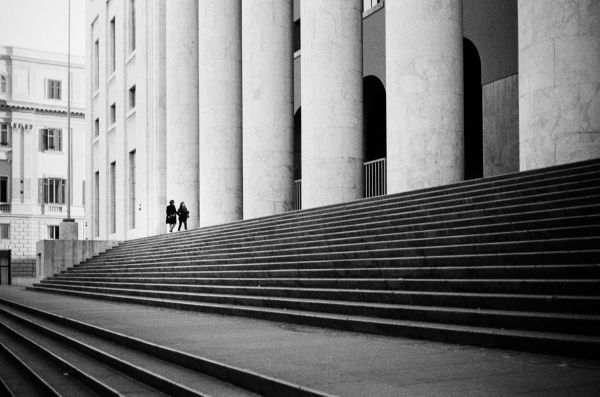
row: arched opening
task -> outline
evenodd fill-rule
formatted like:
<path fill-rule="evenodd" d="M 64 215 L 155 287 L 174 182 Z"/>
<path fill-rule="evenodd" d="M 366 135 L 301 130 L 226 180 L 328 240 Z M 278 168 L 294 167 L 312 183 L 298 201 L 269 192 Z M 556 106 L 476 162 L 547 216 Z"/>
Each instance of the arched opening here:
<path fill-rule="evenodd" d="M 363 84 L 364 148 L 365 170 L 365 197 L 372 197 L 386 194 L 387 189 L 386 176 L 386 95 L 385 88 L 380 80 L 374 76 L 368 76 L 363 79 Z"/>
<path fill-rule="evenodd" d="M 301 207 L 301 138 L 301 108 L 298 108 L 294 116 L 294 161 L 293 159 L 294 167 L 294 209 L 300 209 Z"/>
<path fill-rule="evenodd" d="M 464 76 L 464 176 L 465 180 L 479 178 L 483 177 L 483 130 L 482 107 L 481 63 L 478 50 L 470 40 L 463 38 Z"/>

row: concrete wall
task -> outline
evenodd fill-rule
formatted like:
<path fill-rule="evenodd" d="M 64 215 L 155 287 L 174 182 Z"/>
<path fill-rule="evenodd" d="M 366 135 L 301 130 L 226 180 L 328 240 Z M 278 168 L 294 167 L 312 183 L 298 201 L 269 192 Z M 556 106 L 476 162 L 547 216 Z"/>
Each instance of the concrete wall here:
<path fill-rule="evenodd" d="M 519 116 L 518 93 L 518 75 L 514 75 L 483 85 L 483 155 L 484 177 L 519 171 Z"/>
<path fill-rule="evenodd" d="M 36 271 L 35 278 L 38 280 L 45 278 L 50 277 L 84 261 L 100 254 L 118 245 L 119 241 L 105 241 L 97 240 L 93 241 L 71 240 L 43 240 L 36 243 Z"/>

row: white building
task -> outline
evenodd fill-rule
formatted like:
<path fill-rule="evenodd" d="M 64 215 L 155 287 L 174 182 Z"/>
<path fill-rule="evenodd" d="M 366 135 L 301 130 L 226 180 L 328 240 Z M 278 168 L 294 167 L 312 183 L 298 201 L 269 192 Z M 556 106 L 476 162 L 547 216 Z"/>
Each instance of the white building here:
<path fill-rule="evenodd" d="M 38 240 L 58 238 L 58 225 L 67 215 L 67 152 L 69 135 L 67 131 L 67 55 L 12 47 L 0 47 L 0 247 L 3 263 L 11 262 L 13 283 L 19 283 L 19 278 L 35 276 L 35 245 Z M 71 57 L 72 95 L 72 109 L 71 126 L 73 141 L 73 153 L 72 216 L 80 224 L 79 237 L 90 237 L 85 226 L 84 210 L 85 172 L 84 154 L 85 150 L 84 66 L 82 57 Z"/>
<path fill-rule="evenodd" d="M 95 239 L 127 239 L 166 232 L 164 210 L 168 200 L 185 201 L 191 213 L 190 227 L 206 226 L 369 197 L 600 157 L 600 82 L 600 11 L 596 1 L 580 2 L 556 0 L 557 7 L 545 7 L 545 0 L 275 0 L 91 0 L 87 3 L 89 115 L 89 217 Z"/>

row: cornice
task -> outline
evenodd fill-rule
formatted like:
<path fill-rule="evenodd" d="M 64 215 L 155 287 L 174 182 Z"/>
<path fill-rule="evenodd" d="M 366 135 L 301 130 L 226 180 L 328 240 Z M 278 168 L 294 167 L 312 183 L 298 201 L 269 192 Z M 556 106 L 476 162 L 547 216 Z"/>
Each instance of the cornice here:
<path fill-rule="evenodd" d="M 67 110 L 59 108 L 46 108 L 38 106 L 32 105 L 13 103 L 8 103 L 0 100 L 0 110 L 7 111 L 29 112 L 32 113 L 41 114 L 62 115 L 67 116 Z M 77 118 L 85 118 L 85 112 L 80 110 L 71 110 L 71 116 Z"/>

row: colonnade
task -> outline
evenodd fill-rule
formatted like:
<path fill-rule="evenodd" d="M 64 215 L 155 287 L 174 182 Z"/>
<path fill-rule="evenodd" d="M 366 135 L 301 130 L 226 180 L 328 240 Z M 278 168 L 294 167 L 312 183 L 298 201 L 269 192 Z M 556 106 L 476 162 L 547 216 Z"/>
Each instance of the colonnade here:
<path fill-rule="evenodd" d="M 185 200 L 201 226 L 281 213 L 291 208 L 293 179 L 293 0 L 168 0 L 167 5 L 167 196 Z M 388 193 L 456 182 L 464 179 L 463 38 L 462 0 L 395 0 L 386 2 L 387 160 Z M 308 208 L 363 198 L 363 141 L 362 0 L 301 0 L 302 208 Z M 522 169 L 599 156 L 600 72 L 599 8 L 595 1 L 573 3 L 591 9 L 578 13 L 577 26 L 564 17 L 557 32 L 551 8 L 538 6 L 543 0 L 519 0 L 519 42 L 521 162 Z M 565 59 L 549 56 L 559 48 Z M 540 135 L 550 127 L 552 140 Z"/>

